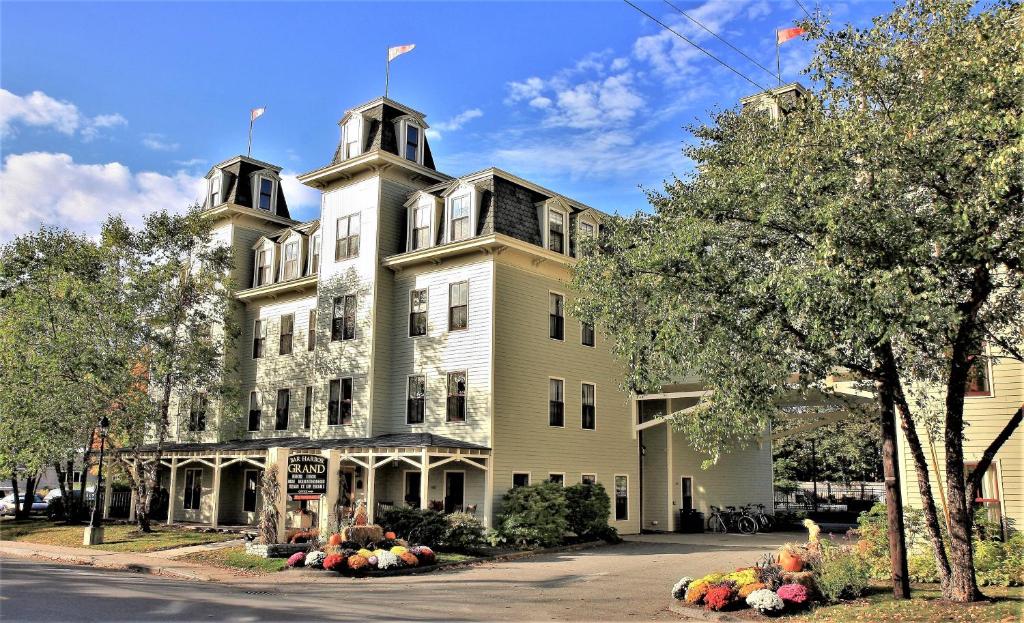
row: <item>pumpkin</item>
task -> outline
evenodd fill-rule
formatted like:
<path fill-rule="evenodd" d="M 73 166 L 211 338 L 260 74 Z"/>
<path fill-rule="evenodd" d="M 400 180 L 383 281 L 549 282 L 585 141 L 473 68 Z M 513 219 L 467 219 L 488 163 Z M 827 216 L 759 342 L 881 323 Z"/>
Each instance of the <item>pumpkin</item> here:
<path fill-rule="evenodd" d="M 328 541 L 328 545 L 335 546 L 340 546 L 342 542 L 342 538 L 340 534 L 334 533 L 329 537 Z"/>
<path fill-rule="evenodd" d="M 397 537 L 394 531 L 389 531 L 384 534 L 385 539 L 393 540 L 397 538 Z"/>
<path fill-rule="evenodd" d="M 804 566 L 804 562 L 799 555 L 787 549 L 780 552 L 778 562 L 783 571 L 790 572 L 798 572 L 802 570 Z"/>

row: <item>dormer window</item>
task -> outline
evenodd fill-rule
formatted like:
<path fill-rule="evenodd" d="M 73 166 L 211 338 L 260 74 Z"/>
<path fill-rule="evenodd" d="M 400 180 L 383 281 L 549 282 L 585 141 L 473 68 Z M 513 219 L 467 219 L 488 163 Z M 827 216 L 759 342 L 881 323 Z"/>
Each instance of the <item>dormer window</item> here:
<path fill-rule="evenodd" d="M 343 147 L 344 151 L 343 156 L 346 159 L 358 156 L 361 152 L 362 137 L 361 118 L 356 115 L 345 124 L 343 131 L 344 132 Z"/>
<path fill-rule="evenodd" d="M 565 223 L 566 217 L 565 213 L 554 209 L 550 209 L 548 215 L 548 249 L 557 253 L 565 253 Z"/>
<path fill-rule="evenodd" d="M 586 221 L 580 221 L 580 232 L 582 238 L 591 239 L 595 238 L 595 229 L 594 225 Z"/>
<path fill-rule="evenodd" d="M 463 195 L 452 199 L 450 213 L 450 241 L 455 241 L 464 239 L 470 236 L 471 195 Z"/>
<path fill-rule="evenodd" d="M 299 275 L 299 240 L 293 240 L 284 245 L 282 268 L 282 280 L 296 279 Z"/>
<path fill-rule="evenodd" d="M 405 159 L 415 162 L 419 162 L 419 151 L 420 131 L 419 127 L 410 123 L 406 125 L 405 136 Z"/>
<path fill-rule="evenodd" d="M 308 274 L 312 275 L 318 273 L 320 258 L 321 237 L 320 237 L 319 233 L 311 237 L 310 242 L 310 262 Z"/>
<path fill-rule="evenodd" d="M 435 208 L 429 205 L 418 205 L 413 210 L 413 222 L 411 238 L 411 250 L 415 250 L 430 247 L 431 211 Z"/>
<path fill-rule="evenodd" d="M 271 255 L 269 249 L 260 249 L 256 251 L 255 267 L 255 280 L 254 286 L 258 287 L 269 283 L 271 271 Z"/>
<path fill-rule="evenodd" d="M 221 203 L 222 183 L 222 176 L 218 174 L 210 179 L 210 184 L 209 207 L 215 207 Z"/>
<path fill-rule="evenodd" d="M 271 179 L 260 177 L 259 180 L 259 191 L 258 202 L 257 204 L 259 209 L 270 211 L 272 211 L 274 183 Z"/>

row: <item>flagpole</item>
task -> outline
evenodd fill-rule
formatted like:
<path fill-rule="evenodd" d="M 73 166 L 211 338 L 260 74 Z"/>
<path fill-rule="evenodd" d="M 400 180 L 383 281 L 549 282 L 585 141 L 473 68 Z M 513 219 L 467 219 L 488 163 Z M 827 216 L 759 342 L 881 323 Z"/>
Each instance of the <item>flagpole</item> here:
<path fill-rule="evenodd" d="M 387 52 L 386 75 L 385 91 L 384 96 L 386 99 L 388 95 L 389 83 L 389 73 L 391 56 L 390 53 L 390 49 L 388 49 Z"/>
<path fill-rule="evenodd" d="M 779 31 L 780 30 L 776 29 L 776 45 L 777 67 L 777 71 L 779 86 L 782 86 L 783 83 L 781 73 L 780 49 L 779 36 Z"/>
<path fill-rule="evenodd" d="M 253 131 L 253 127 L 254 121 L 252 113 L 250 113 L 250 121 L 248 138 L 248 142 L 247 157 L 251 157 L 252 135 Z"/>

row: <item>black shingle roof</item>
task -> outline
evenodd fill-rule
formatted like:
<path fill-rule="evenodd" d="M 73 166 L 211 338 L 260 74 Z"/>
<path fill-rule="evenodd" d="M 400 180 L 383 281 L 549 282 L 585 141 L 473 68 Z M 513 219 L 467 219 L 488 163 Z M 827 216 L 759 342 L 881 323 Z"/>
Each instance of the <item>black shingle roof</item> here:
<path fill-rule="evenodd" d="M 308 437 L 293 437 L 250 439 L 240 439 L 208 443 L 164 443 L 163 452 L 204 452 L 264 449 L 279 447 L 311 449 L 350 448 L 440 447 L 462 449 L 490 450 L 486 446 L 428 433 L 398 433 L 381 435 L 370 438 L 328 438 L 312 439 Z M 143 452 L 155 451 L 155 444 L 147 444 L 138 448 Z M 132 449 L 125 448 L 120 452 L 128 452 Z"/>

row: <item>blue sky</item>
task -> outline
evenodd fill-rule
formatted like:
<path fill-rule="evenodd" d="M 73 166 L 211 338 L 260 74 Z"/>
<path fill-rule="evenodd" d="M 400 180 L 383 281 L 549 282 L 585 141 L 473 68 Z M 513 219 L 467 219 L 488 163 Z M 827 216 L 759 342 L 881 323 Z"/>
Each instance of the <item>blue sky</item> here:
<path fill-rule="evenodd" d="M 282 166 L 289 178 L 327 163 L 338 141 L 337 121 L 348 108 L 383 94 L 386 46 L 415 42 L 417 49 L 392 63 L 391 97 L 425 113 L 432 128 L 431 145 L 438 168 L 455 176 L 495 165 L 606 211 L 630 214 L 647 206 L 640 187 L 659 187 L 662 179 L 688 170 L 680 151 L 687 137 L 683 126 L 705 118 L 709 109 L 732 106 L 755 88 L 621 2 L 575 3 L 88 3 L 4 3 L 0 37 L 0 134 L 3 162 L 0 178 L 0 240 L 48 223 L 92 233 L 108 212 L 122 213 L 135 223 L 148 209 L 180 208 L 198 195 L 199 180 L 214 163 L 245 151 L 249 108 L 266 104 L 268 113 L 256 122 L 253 156 Z M 768 67 L 774 67 L 774 29 L 791 25 L 803 14 L 796 0 L 678 0 L 674 3 Z M 764 86 L 772 78 L 661 2 L 640 2 L 644 9 L 689 35 Z M 861 24 L 892 6 L 884 1 L 821 3 L 834 21 Z M 812 44 L 798 39 L 783 45 L 783 77 L 793 80 L 812 52 Z M 318 207 L 316 194 L 289 180 L 285 187 L 297 218 L 314 218 Z"/>

